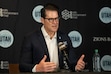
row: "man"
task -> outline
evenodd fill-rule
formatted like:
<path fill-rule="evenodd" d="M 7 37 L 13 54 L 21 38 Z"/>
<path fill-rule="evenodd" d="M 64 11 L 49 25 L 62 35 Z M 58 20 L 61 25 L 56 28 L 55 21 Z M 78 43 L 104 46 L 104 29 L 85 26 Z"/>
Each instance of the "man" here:
<path fill-rule="evenodd" d="M 58 31 L 59 23 L 59 11 L 58 7 L 52 4 L 46 4 L 42 10 L 41 11 L 41 21 L 43 25 L 40 30 L 36 31 L 25 37 L 23 44 L 21 55 L 20 63 L 19 67 L 21 72 L 52 72 L 58 69 L 58 68 L 63 69 L 64 69 L 64 64 L 63 60 L 64 56 L 63 50 L 66 54 L 67 53 L 68 58 L 67 60 L 67 64 L 70 70 L 75 71 L 79 71 L 83 70 L 85 66 L 85 62 L 83 61 L 84 57 L 84 55 L 82 55 L 78 61 L 77 61 L 74 50 L 71 43 L 70 39 L 67 35 L 63 33 Z M 62 50 L 61 51 L 58 45 L 61 42 L 66 44 L 64 49 Z"/>

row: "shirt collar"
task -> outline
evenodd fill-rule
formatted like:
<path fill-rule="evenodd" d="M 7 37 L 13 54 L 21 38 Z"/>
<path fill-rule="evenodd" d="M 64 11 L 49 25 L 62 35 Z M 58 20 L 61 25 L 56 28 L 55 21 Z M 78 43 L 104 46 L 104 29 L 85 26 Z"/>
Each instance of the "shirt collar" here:
<path fill-rule="evenodd" d="M 50 39 L 50 37 L 46 31 L 43 25 L 41 28 L 44 38 L 45 37 L 49 37 Z M 53 38 L 56 38 L 57 37 L 57 33 L 56 32 Z"/>

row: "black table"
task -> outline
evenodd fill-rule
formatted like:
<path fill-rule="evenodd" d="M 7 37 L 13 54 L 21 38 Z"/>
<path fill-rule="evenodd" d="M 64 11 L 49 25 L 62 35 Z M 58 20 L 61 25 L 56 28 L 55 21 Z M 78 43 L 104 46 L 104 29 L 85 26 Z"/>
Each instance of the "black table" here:
<path fill-rule="evenodd" d="M 15 74 L 111 74 L 111 72 L 55 72 L 53 73 L 12 73 Z"/>

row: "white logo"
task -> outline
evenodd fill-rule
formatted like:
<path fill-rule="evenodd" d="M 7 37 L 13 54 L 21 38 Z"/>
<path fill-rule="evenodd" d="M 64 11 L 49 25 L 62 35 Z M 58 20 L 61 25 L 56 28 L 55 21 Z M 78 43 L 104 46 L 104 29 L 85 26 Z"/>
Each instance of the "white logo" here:
<path fill-rule="evenodd" d="M 7 48 L 11 46 L 14 40 L 13 36 L 11 32 L 7 30 L 4 30 L 0 31 L 0 46 L 4 48 Z"/>
<path fill-rule="evenodd" d="M 86 16 L 86 14 L 78 14 L 77 11 L 69 11 L 66 9 L 61 12 L 62 16 L 62 18 L 66 20 L 71 19 L 76 19 L 80 16 Z"/>
<path fill-rule="evenodd" d="M 96 42 L 110 42 L 111 41 L 111 37 L 93 37 L 93 41 Z"/>
<path fill-rule="evenodd" d="M 80 46 L 80 45 L 82 42 L 82 38 L 81 34 L 77 31 L 71 31 L 68 35 L 70 38 L 72 42 L 73 47 L 75 48 L 79 46 Z"/>
<path fill-rule="evenodd" d="M 111 71 L 111 56 L 110 55 L 106 55 L 102 57 L 101 62 L 101 66 L 104 71 Z"/>
<path fill-rule="evenodd" d="M 107 7 L 103 7 L 100 11 L 99 13 L 99 17 L 102 22 L 108 24 L 106 23 L 110 23 L 111 21 L 111 8 Z"/>
<path fill-rule="evenodd" d="M 40 17 L 41 19 L 41 13 L 40 12 L 43 7 L 42 5 L 39 5 L 37 6 L 33 9 L 32 14 L 33 18 L 36 22 L 41 23 Z"/>
<path fill-rule="evenodd" d="M 18 12 L 9 12 L 8 9 L 4 9 L 0 8 L 0 17 L 9 17 L 9 15 L 18 15 Z"/>
<path fill-rule="evenodd" d="M 0 64 L 0 69 L 9 69 L 9 62 L 7 61 L 1 61 Z"/>

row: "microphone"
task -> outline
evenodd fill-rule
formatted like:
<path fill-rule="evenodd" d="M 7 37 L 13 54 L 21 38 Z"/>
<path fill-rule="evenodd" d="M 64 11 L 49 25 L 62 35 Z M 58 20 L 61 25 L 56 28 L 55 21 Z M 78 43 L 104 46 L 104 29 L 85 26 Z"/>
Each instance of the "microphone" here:
<path fill-rule="evenodd" d="M 63 51 L 64 55 L 70 64 L 70 61 L 68 57 L 68 55 L 65 50 L 67 47 L 67 42 L 59 42 L 58 44 L 59 50 Z"/>
<path fill-rule="evenodd" d="M 66 41 L 65 42 L 59 42 L 58 45 L 60 51 L 63 51 L 64 57 L 63 58 L 64 67 L 63 67 L 65 69 L 61 70 L 61 72 L 70 72 L 69 67 L 67 62 L 68 61 L 70 63 L 70 61 L 69 59 L 68 56 L 65 50 L 67 48 L 67 42 Z M 66 60 L 67 60 L 67 61 Z"/>

